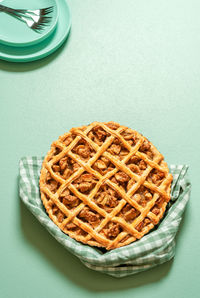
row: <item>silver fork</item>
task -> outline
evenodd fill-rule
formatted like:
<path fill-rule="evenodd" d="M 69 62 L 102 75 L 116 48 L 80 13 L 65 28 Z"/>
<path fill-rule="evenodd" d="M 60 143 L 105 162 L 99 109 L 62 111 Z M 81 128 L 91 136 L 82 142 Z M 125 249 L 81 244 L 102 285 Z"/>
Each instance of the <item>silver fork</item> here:
<path fill-rule="evenodd" d="M 44 29 L 44 27 L 48 25 L 48 24 L 51 20 L 51 16 L 45 16 L 49 14 L 52 12 L 53 12 L 53 6 L 45 8 L 35 10 L 21 9 L 14 9 L 0 4 L 0 11 L 8 14 L 13 16 L 18 19 L 24 22 L 30 28 L 34 30 L 39 33 L 40 32 Z"/>

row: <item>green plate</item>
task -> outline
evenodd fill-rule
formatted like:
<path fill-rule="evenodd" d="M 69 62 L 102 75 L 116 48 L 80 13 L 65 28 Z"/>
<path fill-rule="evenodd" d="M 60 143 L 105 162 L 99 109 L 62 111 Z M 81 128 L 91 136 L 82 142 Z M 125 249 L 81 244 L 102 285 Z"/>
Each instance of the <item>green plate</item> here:
<path fill-rule="evenodd" d="M 25 0 L 4 0 L 0 2 L 0 3 L 4 5 L 12 8 L 25 9 L 33 9 L 44 8 L 52 6 L 54 7 L 53 12 L 48 15 L 52 17 L 51 21 L 45 28 L 41 33 L 38 33 L 28 27 L 25 23 L 20 21 L 14 17 L 2 12 L 0 14 L 0 43 L 12 46 L 29 46 L 40 42 L 49 36 L 54 30 L 57 23 L 58 15 L 57 9 L 56 0 L 33 0 L 29 1 Z"/>
<path fill-rule="evenodd" d="M 46 57 L 60 47 L 67 37 L 69 33 L 71 25 L 71 18 L 69 8 L 65 0 L 56 0 L 57 7 L 58 13 L 58 18 L 57 25 L 55 29 L 51 35 L 41 42 L 29 47 L 14 47 L 6 45 L 0 45 L 0 59 L 15 62 L 25 62 L 37 60 Z"/>

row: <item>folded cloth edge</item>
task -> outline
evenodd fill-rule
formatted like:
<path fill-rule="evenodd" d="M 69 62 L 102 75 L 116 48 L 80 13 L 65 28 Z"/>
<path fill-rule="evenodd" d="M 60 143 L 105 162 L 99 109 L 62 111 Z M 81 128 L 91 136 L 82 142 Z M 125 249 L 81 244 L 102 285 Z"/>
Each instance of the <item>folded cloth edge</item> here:
<path fill-rule="evenodd" d="M 74 254 L 88 267 L 98 267 L 104 269 L 112 267 L 112 268 L 130 263 L 133 266 L 145 267 L 145 263 L 137 264 L 139 258 L 144 258 L 152 253 L 151 251 L 158 252 L 159 248 L 163 248 L 163 241 L 160 240 L 158 236 L 158 229 L 151 232 L 138 241 L 128 245 L 125 250 L 123 247 L 108 252 L 104 254 L 100 253 L 98 249 L 85 245 L 80 243 L 66 235 L 51 221 L 45 211 L 41 209 L 40 201 L 37 206 L 34 200 L 40 200 L 38 181 L 39 173 L 43 158 L 33 157 L 25 157 L 20 160 L 20 197 L 29 209 L 57 240 L 65 246 L 70 252 Z M 170 216 L 167 215 L 165 219 L 168 224 L 168 228 L 166 229 L 162 221 L 159 228 L 163 234 L 166 241 L 166 236 L 173 235 L 173 240 L 175 236 L 182 217 L 181 216 L 188 201 L 191 187 L 190 183 L 184 179 L 188 168 L 188 166 L 177 166 L 173 165 L 169 167 L 174 174 L 173 176 L 177 175 L 174 187 L 175 191 L 179 191 L 179 196 L 176 198 L 177 192 L 175 195 L 176 200 L 170 208 L 174 206 L 179 209 L 179 215 L 177 219 L 177 212 L 173 211 Z M 154 244 L 155 245 L 148 244 L 148 238 L 151 234 Z M 31 194 L 37 194 L 37 197 L 31 198 Z M 29 179 L 34 179 L 35 179 L 33 184 L 30 183 Z M 178 180 L 179 182 L 178 187 L 176 186 Z M 119 267 L 117 269 L 119 272 Z"/>

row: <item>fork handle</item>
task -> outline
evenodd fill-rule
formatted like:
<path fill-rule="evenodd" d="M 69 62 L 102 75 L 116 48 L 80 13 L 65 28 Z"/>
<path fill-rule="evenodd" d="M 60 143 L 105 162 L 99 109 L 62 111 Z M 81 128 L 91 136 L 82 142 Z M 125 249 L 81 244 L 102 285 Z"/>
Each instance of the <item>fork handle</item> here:
<path fill-rule="evenodd" d="M 0 10 L 4 12 L 12 13 L 15 12 L 14 9 L 8 7 L 0 4 Z"/>
<path fill-rule="evenodd" d="M 24 20 L 22 16 L 13 9 L 6 7 L 2 5 L 0 5 L 0 12 L 3 12 L 16 18 L 19 20 L 23 21 L 24 23 Z"/>
<path fill-rule="evenodd" d="M 3 12 L 9 15 L 16 17 L 21 20 L 22 20 L 22 18 L 32 19 L 34 20 L 32 16 L 29 14 L 24 13 L 24 10 L 18 9 L 14 9 L 0 4 L 0 12 Z"/>
<path fill-rule="evenodd" d="M 24 11 L 19 9 L 14 9 L 0 4 L 0 11 L 10 13 L 19 13 Z"/>

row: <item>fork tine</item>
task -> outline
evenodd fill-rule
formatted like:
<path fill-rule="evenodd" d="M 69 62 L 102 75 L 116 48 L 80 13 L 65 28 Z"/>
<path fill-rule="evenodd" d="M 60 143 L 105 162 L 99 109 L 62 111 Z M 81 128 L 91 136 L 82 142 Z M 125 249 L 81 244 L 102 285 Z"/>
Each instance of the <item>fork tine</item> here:
<path fill-rule="evenodd" d="M 44 15 L 48 14 L 52 12 L 53 12 L 53 6 L 47 8 L 41 9 L 41 14 Z"/>
<path fill-rule="evenodd" d="M 46 7 L 45 11 L 53 11 L 54 7 L 55 6 L 51 6 L 47 8 Z"/>
<path fill-rule="evenodd" d="M 47 10 L 41 12 L 42 15 L 46 15 L 52 13 L 54 11 L 52 10 L 45 11 Z"/>
<path fill-rule="evenodd" d="M 50 6 L 50 7 L 45 8 L 46 11 L 51 10 L 55 9 L 54 8 L 54 6 Z"/>
<path fill-rule="evenodd" d="M 38 24 L 45 24 L 50 23 L 50 22 L 52 18 L 50 17 L 46 17 L 42 16 L 42 18 L 41 16 L 38 22 Z"/>
<path fill-rule="evenodd" d="M 45 28 L 40 26 L 41 25 L 35 24 L 31 27 L 34 31 L 39 32 L 41 31 Z"/>
<path fill-rule="evenodd" d="M 39 31 L 43 30 L 45 28 L 52 18 L 51 17 L 41 16 L 38 22 L 33 24 L 33 26 L 31 28 L 36 31 L 38 32 Z"/>

